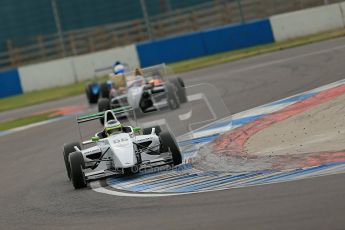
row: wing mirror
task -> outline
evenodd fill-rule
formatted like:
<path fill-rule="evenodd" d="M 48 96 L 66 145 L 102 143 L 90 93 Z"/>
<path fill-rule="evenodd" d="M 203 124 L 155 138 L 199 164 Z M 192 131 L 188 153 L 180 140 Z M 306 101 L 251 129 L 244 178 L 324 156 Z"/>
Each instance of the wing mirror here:
<path fill-rule="evenodd" d="M 140 127 L 134 127 L 133 130 L 134 133 L 140 133 L 141 129 Z"/>
<path fill-rule="evenodd" d="M 101 137 L 95 136 L 94 136 L 90 139 L 94 142 L 95 142 L 101 139 L 99 138 Z"/>

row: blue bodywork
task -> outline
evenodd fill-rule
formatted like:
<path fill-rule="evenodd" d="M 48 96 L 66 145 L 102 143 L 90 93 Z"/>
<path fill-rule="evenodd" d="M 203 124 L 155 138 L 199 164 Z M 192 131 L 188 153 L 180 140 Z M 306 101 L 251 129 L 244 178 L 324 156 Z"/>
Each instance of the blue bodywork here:
<path fill-rule="evenodd" d="M 106 83 L 109 89 L 110 91 L 111 89 L 113 84 L 111 80 L 107 80 Z"/>
<path fill-rule="evenodd" d="M 91 93 L 94 95 L 96 95 L 100 93 L 100 85 L 97 83 L 95 83 L 91 85 Z"/>

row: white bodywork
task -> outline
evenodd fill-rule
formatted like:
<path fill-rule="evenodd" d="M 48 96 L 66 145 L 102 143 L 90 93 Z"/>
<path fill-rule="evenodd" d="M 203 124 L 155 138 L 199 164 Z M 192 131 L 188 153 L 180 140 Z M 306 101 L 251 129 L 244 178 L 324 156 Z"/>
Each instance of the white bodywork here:
<path fill-rule="evenodd" d="M 158 160 L 165 161 L 168 159 L 161 156 L 160 149 L 160 142 L 159 138 L 155 133 L 153 128 L 152 134 L 146 135 L 134 135 L 134 133 L 122 133 L 111 136 L 107 138 L 101 139 L 95 142 L 97 145 L 80 151 L 84 158 L 85 168 L 92 168 L 95 164 L 95 160 L 99 159 L 103 153 L 105 155 L 101 158 L 106 160 L 104 165 L 107 165 L 105 170 L 114 171 L 120 171 L 127 168 L 139 167 L 143 164 L 151 162 L 153 160 Z M 147 148 L 140 148 L 144 145 Z M 140 154 L 140 158 L 138 158 L 138 154 Z M 141 158 L 141 162 L 137 161 Z"/>
<path fill-rule="evenodd" d="M 136 109 L 139 108 L 140 108 L 140 106 L 139 104 L 144 90 L 144 86 L 142 86 L 136 87 L 134 86 L 128 89 L 127 98 L 128 103 L 131 107 Z"/>
<path fill-rule="evenodd" d="M 128 89 L 127 98 L 128 103 L 132 108 L 137 109 L 141 108 L 140 106 L 140 102 L 142 98 L 142 96 L 144 92 L 148 93 L 153 104 L 153 109 L 158 110 L 168 106 L 167 99 L 167 95 L 166 97 L 167 92 L 164 85 L 159 86 L 155 86 L 156 89 L 159 88 L 163 91 L 160 93 L 152 93 L 151 90 L 145 90 L 145 85 L 141 85 L 143 86 L 134 86 Z"/>

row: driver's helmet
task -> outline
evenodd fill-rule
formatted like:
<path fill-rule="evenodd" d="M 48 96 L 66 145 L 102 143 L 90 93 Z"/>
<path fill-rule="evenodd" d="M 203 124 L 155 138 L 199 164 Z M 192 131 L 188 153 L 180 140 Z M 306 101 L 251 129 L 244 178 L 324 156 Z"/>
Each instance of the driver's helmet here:
<path fill-rule="evenodd" d="M 115 75 L 117 75 L 124 74 L 125 72 L 125 66 L 119 62 L 116 62 L 113 67 L 113 71 Z"/>
<path fill-rule="evenodd" d="M 123 132 L 122 131 L 123 126 L 122 125 L 119 121 L 115 120 L 110 120 L 106 122 L 105 127 L 105 132 L 107 136 L 110 136 L 116 134 Z"/>

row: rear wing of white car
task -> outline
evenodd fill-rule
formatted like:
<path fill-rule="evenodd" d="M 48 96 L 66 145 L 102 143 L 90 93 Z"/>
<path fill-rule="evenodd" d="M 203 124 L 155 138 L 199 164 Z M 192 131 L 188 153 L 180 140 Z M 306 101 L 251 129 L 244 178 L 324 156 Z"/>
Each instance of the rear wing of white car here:
<path fill-rule="evenodd" d="M 91 114 L 79 117 L 77 117 L 77 122 L 78 124 L 91 121 L 94 120 L 99 119 L 104 117 L 105 111 L 104 112 L 94 113 L 96 114 Z M 124 114 L 122 113 L 133 111 L 132 107 L 130 106 L 125 106 L 111 110 L 113 111 L 115 115 L 120 114 Z"/>

